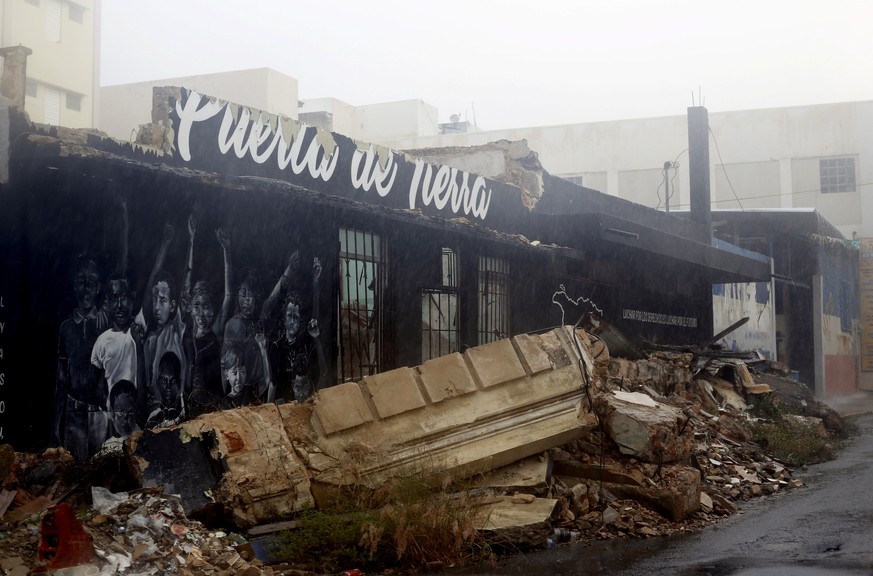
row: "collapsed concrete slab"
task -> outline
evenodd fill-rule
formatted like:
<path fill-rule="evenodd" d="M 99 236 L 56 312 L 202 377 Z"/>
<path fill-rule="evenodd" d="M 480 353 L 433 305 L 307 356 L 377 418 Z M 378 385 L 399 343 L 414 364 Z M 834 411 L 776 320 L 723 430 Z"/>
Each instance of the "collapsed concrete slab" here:
<path fill-rule="evenodd" d="M 263 405 L 209 414 L 174 427 L 134 435 L 127 441 L 132 463 L 144 485 L 162 484 L 176 487 L 189 513 L 205 510 L 223 511 L 237 527 L 280 521 L 311 505 L 321 505 L 339 488 L 352 485 L 376 487 L 390 477 L 463 477 L 501 467 L 586 435 L 597 425 L 587 401 L 586 386 L 597 387 L 587 334 L 565 326 L 540 335 L 520 335 L 432 360 L 415 368 L 402 368 L 322 390 L 306 404 Z M 185 447 L 183 459 L 165 446 Z"/>
<path fill-rule="evenodd" d="M 475 517 L 477 530 L 482 534 L 487 542 L 494 544 L 510 544 L 514 547 L 523 547 L 527 548 L 541 546 L 553 532 L 552 523 L 559 501 L 555 499 L 518 496 L 497 496 L 477 508 Z"/>
<path fill-rule="evenodd" d="M 646 504 L 672 520 L 681 521 L 701 508 L 701 478 L 699 470 L 686 466 L 669 465 L 662 468 L 660 472 L 660 482 L 641 485 L 635 485 L 627 483 L 610 483 L 604 482 L 603 486 L 618 498 L 633 499 Z"/>
<path fill-rule="evenodd" d="M 691 434 L 683 434 L 687 428 L 688 417 L 678 408 L 657 402 L 645 394 L 616 391 L 611 394 L 601 394 L 594 399 L 594 410 L 599 417 L 605 431 L 615 443 L 622 454 L 632 456 L 644 461 L 657 464 L 688 461 L 693 445 Z"/>

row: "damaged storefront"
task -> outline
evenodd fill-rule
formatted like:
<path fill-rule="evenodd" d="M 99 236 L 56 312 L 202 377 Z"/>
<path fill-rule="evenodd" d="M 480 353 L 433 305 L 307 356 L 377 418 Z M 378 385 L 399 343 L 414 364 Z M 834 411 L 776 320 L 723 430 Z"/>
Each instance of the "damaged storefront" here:
<path fill-rule="evenodd" d="M 760 452 L 746 426 L 743 411 L 787 382 L 783 366 L 713 350 L 712 283 L 761 281 L 769 276 L 768 258 L 711 244 L 705 225 L 644 208 L 545 176 L 535 203 L 517 187 L 453 167 L 414 158 L 180 89 L 159 89 L 154 121 L 133 146 L 78 132 L 32 127 L 14 115 L 9 182 L 2 186 L 4 275 L 0 281 L 0 477 L 0 514 L 14 526 L 2 548 L 14 567 L 59 568 L 89 562 L 112 574 L 131 567 L 144 573 L 277 573 L 268 564 L 290 560 L 270 547 L 308 511 L 326 509 L 349 492 L 400 495 L 407 480 L 432 486 L 454 507 L 470 505 L 463 524 L 439 528 L 437 565 L 425 555 L 411 559 L 414 566 L 444 566 L 472 538 L 514 550 L 632 535 L 646 538 L 705 525 L 737 510 L 736 501 L 802 486 L 789 467 Z M 353 564 L 308 549 L 299 565 L 334 573 Z M 811 414 L 824 439 L 840 432 L 839 417 L 825 412 Z M 41 514 L 38 548 L 26 521 Z M 72 509 L 95 511 L 79 524 Z M 818 408 L 812 397 L 802 396 L 804 411 Z M 375 543 L 394 533 L 367 531 Z M 389 565 L 408 552 L 397 545 Z"/>
<path fill-rule="evenodd" d="M 29 449 L 59 443 L 81 458 L 132 429 L 179 423 L 193 415 L 241 405 L 301 401 L 319 390 L 520 334 L 574 323 L 594 311 L 639 340 L 666 343 L 705 340 L 711 336 L 711 282 L 755 280 L 765 266 L 760 261 L 719 251 L 703 240 L 699 226 L 547 177 L 542 197 L 532 210 L 518 188 L 465 171 L 420 160 L 186 90 L 157 89 L 153 123 L 142 130 L 139 143 L 128 145 L 79 132 L 34 129 L 14 114 L 9 183 L 4 186 L 3 366 L 6 440 Z M 110 413 L 130 414 L 130 422 L 111 422 Z"/>

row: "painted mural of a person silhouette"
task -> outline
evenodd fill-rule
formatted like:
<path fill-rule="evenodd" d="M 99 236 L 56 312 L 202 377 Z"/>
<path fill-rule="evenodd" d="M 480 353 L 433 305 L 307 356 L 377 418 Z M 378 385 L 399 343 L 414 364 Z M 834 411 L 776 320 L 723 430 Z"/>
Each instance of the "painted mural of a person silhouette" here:
<path fill-rule="evenodd" d="M 100 408 L 100 413 L 93 416 L 94 424 L 89 428 L 93 437 L 89 438 L 89 444 L 95 443 L 95 448 L 99 447 L 108 435 L 108 400 L 116 383 L 123 381 L 131 382 L 137 389 L 137 422 L 144 422 L 147 393 L 144 372 L 143 336 L 141 327 L 134 323 L 133 312 L 135 293 L 130 290 L 127 278 L 119 273 L 115 273 L 107 280 L 107 309 L 110 315 L 110 327 L 96 338 L 91 354 L 92 380 L 95 384 L 93 397 L 94 405 Z M 102 432 L 97 428 L 102 425 Z"/>
<path fill-rule="evenodd" d="M 282 325 L 278 336 L 272 343 L 270 349 L 270 361 L 275 389 L 274 397 L 268 399 L 278 403 L 295 401 L 302 402 L 323 387 L 327 374 L 327 367 L 320 339 L 320 332 L 317 318 L 318 312 L 319 284 L 322 268 L 319 259 L 314 257 L 312 269 L 312 299 L 311 318 L 306 318 L 301 295 L 297 292 L 291 292 L 286 296 L 283 311 Z"/>
<path fill-rule="evenodd" d="M 91 353 L 98 336 L 110 327 L 108 310 L 99 306 L 97 300 L 101 290 L 100 268 L 96 256 L 83 252 L 77 259 L 73 283 L 77 304 L 72 316 L 60 325 L 58 341 L 58 360 L 55 396 L 55 409 L 52 432 L 52 444 L 62 445 L 78 460 L 83 460 L 100 447 L 93 445 L 103 432 L 99 430 L 106 425 L 96 413 L 104 409 L 100 402 L 102 398 L 97 389 L 97 384 L 92 378 Z"/>
<path fill-rule="evenodd" d="M 224 262 L 224 299 L 221 307 L 217 314 L 214 307 L 209 283 L 204 280 L 198 280 L 190 291 L 189 305 L 190 325 L 185 335 L 185 348 L 190 366 L 190 389 L 187 393 L 187 405 L 190 417 L 218 409 L 222 404 L 222 399 L 225 395 L 222 384 L 221 359 L 222 338 L 233 300 L 230 246 L 230 237 L 221 229 L 216 229 L 215 236 L 222 249 Z M 192 268 L 194 239 L 196 234 L 196 222 L 192 216 L 189 220 L 190 247 L 189 252 L 189 268 Z"/>
<path fill-rule="evenodd" d="M 267 298 L 261 303 L 261 291 L 259 275 L 254 268 L 243 269 L 243 278 L 237 290 L 237 308 L 235 314 L 225 325 L 223 347 L 237 346 L 241 352 L 248 382 L 252 387 L 252 399 L 268 400 L 268 392 L 267 367 L 264 356 L 255 336 L 265 331 L 265 325 L 271 321 L 271 313 L 280 297 L 283 288 L 289 281 L 298 264 L 299 256 L 296 250 L 289 258 L 287 266 Z M 225 377 L 224 388 L 226 393 L 232 392 Z"/>
<path fill-rule="evenodd" d="M 149 399 L 149 409 L 154 410 L 160 403 L 160 392 L 157 381 L 160 361 L 166 352 L 173 352 L 181 362 L 180 386 L 184 394 L 189 388 L 189 380 L 188 365 L 183 343 L 186 327 L 181 313 L 182 304 L 180 294 L 174 278 L 163 266 L 167 252 L 175 234 L 174 227 L 169 223 L 165 225 L 159 250 L 147 284 L 147 290 L 137 322 L 145 327 L 145 375 Z M 190 283 L 190 270 L 187 269 L 185 283 Z"/>

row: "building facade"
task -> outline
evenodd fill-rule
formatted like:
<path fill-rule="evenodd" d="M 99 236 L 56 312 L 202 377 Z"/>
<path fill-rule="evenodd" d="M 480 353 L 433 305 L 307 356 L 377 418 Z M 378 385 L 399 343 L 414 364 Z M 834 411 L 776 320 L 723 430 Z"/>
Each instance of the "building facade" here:
<path fill-rule="evenodd" d="M 533 208 L 523 200 L 521 189 L 474 173 L 413 158 L 296 121 L 176 87 L 156 91 L 153 133 L 165 130 L 160 149 L 91 136 L 69 138 L 11 118 L 10 180 L 0 188 L 5 209 L 0 215 L 0 245 L 5 273 L 0 280 L 0 314 L 5 432 L 13 446 L 48 444 L 64 422 L 94 422 L 124 390 L 157 411 L 155 375 L 176 374 L 182 391 L 197 392 L 198 373 L 213 370 L 212 389 L 236 402 L 237 372 L 218 383 L 218 372 L 244 366 L 250 401 L 270 401 L 271 380 L 280 399 L 298 399 L 297 380 L 307 391 L 363 378 L 518 334 L 576 323 L 594 311 L 638 342 L 681 343 L 706 341 L 712 334 L 712 284 L 765 281 L 771 271 L 766 257 L 746 255 L 710 244 L 706 225 L 625 201 L 545 174 L 542 194 Z M 124 364 L 128 372 L 112 379 L 103 352 L 110 341 L 140 353 L 138 337 L 144 341 L 143 362 Z"/>
<path fill-rule="evenodd" d="M 710 173 L 712 209 L 740 210 L 758 208 L 815 208 L 847 238 L 873 238 L 873 100 L 806 106 L 710 113 Z M 686 115 L 665 117 L 461 133 L 422 135 L 412 138 L 376 138 L 376 142 L 397 149 L 472 146 L 500 140 L 526 140 L 548 172 L 589 188 L 657 209 L 688 209 L 691 194 L 688 167 L 688 127 Z"/>
<path fill-rule="evenodd" d="M 95 128 L 99 107 L 100 0 L 0 0 L 0 47 L 25 46 L 32 51 L 27 60 L 27 75 L 25 93 L 25 108 L 32 121 L 44 124 L 74 128 Z"/>

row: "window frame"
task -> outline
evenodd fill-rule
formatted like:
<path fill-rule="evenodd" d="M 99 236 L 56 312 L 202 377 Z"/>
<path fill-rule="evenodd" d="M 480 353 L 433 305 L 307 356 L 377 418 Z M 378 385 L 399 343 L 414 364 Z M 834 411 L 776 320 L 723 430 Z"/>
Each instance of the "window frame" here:
<path fill-rule="evenodd" d="M 820 194 L 847 193 L 857 192 L 856 164 L 854 156 L 839 156 L 841 157 L 819 158 L 819 165 Z"/>

